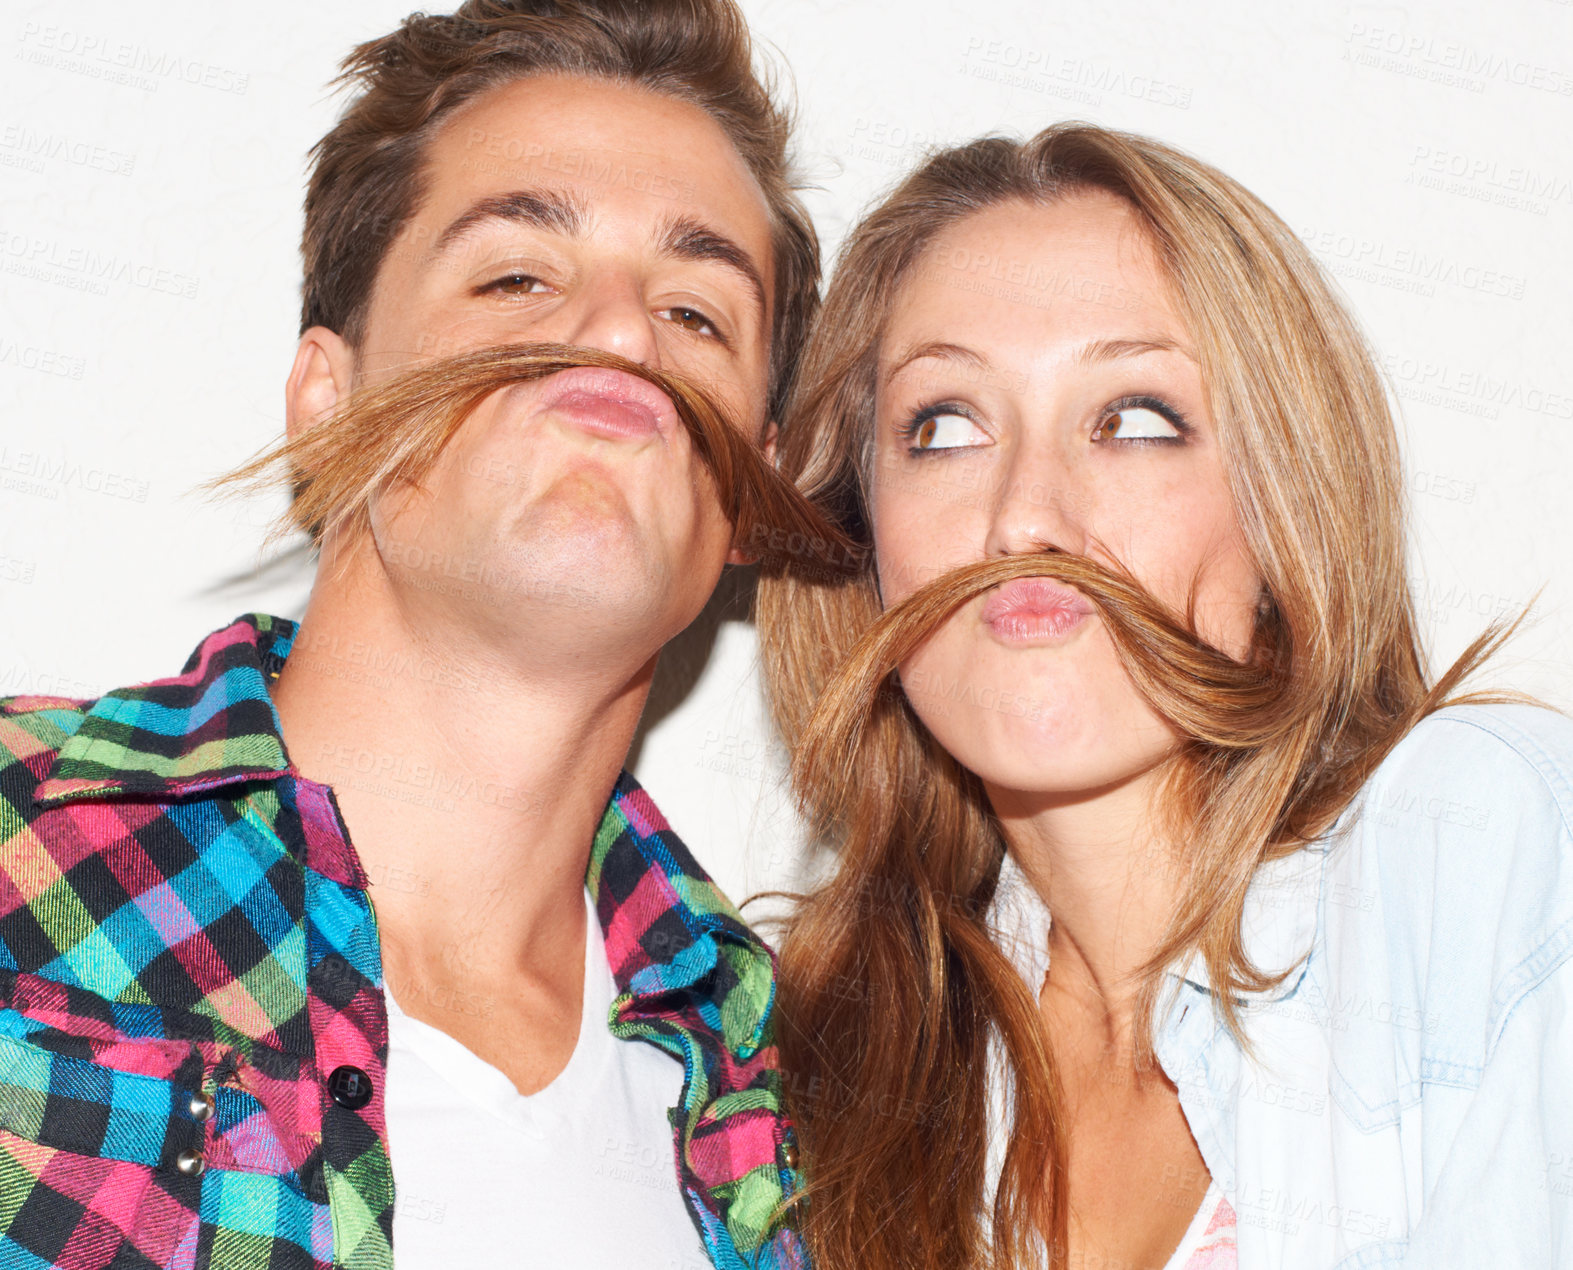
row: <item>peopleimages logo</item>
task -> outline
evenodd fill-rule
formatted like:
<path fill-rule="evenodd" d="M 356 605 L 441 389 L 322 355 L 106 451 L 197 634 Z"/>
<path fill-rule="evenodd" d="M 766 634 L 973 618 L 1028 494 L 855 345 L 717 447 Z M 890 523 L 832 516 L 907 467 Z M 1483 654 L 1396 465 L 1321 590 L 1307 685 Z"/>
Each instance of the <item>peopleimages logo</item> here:
<path fill-rule="evenodd" d="M 10 152 L 0 157 L 9 166 L 23 166 L 32 171 L 41 171 L 45 161 L 58 161 L 110 175 L 131 176 L 136 166 L 136 155 L 115 150 L 103 145 L 51 131 L 40 131 L 15 123 L 0 127 L 0 151 Z"/>
<path fill-rule="evenodd" d="M 1399 354 L 1389 354 L 1383 358 L 1383 365 L 1401 397 L 1495 419 L 1505 407 L 1556 419 L 1573 420 L 1573 388 L 1549 388 L 1544 385 L 1505 378 L 1478 367 L 1462 366 Z"/>
<path fill-rule="evenodd" d="M 86 365 L 85 358 L 33 345 L 23 344 L 0 335 L 0 366 L 26 370 L 73 380 L 81 380 L 84 376 Z"/>
<path fill-rule="evenodd" d="M 1354 21 L 1349 27 L 1347 58 L 1357 64 L 1483 93 L 1488 83 L 1494 81 L 1564 96 L 1573 95 L 1573 76 L 1567 70 L 1497 50 L 1476 48 L 1450 39 L 1406 30 Z"/>
<path fill-rule="evenodd" d="M 6 488 L 56 499 L 60 488 L 77 488 L 86 492 L 142 503 L 146 502 L 149 489 L 148 480 L 60 458 L 55 459 L 36 451 L 15 451 L 0 445 L 0 483 Z"/>
<path fill-rule="evenodd" d="M 1573 204 L 1573 177 L 1568 172 L 1548 170 L 1427 144 L 1415 146 L 1406 183 L 1516 210 L 1546 216 L 1552 204 Z"/>
<path fill-rule="evenodd" d="M 1192 89 L 1144 73 L 1131 71 L 1119 66 L 1092 61 L 1044 48 L 976 35 L 969 37 L 963 57 L 963 72 L 973 77 L 1096 105 L 1100 104 L 1105 93 L 1178 109 L 1189 109 L 1192 99 Z"/>
<path fill-rule="evenodd" d="M 107 294 L 109 285 L 117 283 L 188 299 L 197 297 L 200 281 L 197 277 L 161 266 L 112 253 L 104 253 L 82 245 L 68 244 L 46 236 L 25 234 L 0 227 L 0 270 L 10 274 L 68 286 L 95 294 Z"/>
<path fill-rule="evenodd" d="M 56 24 L 27 21 L 18 35 L 18 58 L 39 65 L 155 92 L 162 82 L 174 81 L 235 94 L 245 94 L 249 85 L 249 74 L 195 58 L 182 56 L 104 34 Z"/>
<path fill-rule="evenodd" d="M 1438 285 L 1515 300 L 1524 298 L 1528 277 L 1450 257 L 1412 244 L 1396 244 L 1358 234 L 1314 228 L 1301 230 L 1301 238 L 1333 274 L 1434 297 Z"/>

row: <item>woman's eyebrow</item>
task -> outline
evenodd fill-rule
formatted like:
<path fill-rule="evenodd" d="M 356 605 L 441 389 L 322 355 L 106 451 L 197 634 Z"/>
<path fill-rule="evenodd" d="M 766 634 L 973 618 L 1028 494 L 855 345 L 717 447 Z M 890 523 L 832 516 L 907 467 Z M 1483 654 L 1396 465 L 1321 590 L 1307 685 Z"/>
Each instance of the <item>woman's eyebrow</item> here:
<path fill-rule="evenodd" d="M 1175 352 L 1195 362 L 1195 355 L 1177 341 L 1159 336 L 1149 337 L 1093 340 L 1079 348 L 1072 359 L 1075 364 L 1084 366 L 1092 363 L 1139 356 L 1156 352 Z"/>
<path fill-rule="evenodd" d="M 1104 338 L 1091 341 L 1077 350 L 1071 359 L 1075 365 L 1084 365 L 1162 352 L 1173 352 L 1195 361 L 1195 356 L 1189 349 L 1175 340 L 1160 336 L 1130 338 Z M 914 362 L 928 358 L 952 361 L 978 371 L 985 371 L 991 366 L 987 357 L 967 347 L 944 341 L 926 341 L 908 348 L 882 376 L 886 383 Z"/>
<path fill-rule="evenodd" d="M 988 359 L 976 351 L 953 343 L 941 341 L 927 341 L 911 347 L 891 365 L 882 377 L 888 382 L 913 362 L 927 358 L 933 358 L 958 362 L 976 370 L 986 370 L 989 365 Z"/>

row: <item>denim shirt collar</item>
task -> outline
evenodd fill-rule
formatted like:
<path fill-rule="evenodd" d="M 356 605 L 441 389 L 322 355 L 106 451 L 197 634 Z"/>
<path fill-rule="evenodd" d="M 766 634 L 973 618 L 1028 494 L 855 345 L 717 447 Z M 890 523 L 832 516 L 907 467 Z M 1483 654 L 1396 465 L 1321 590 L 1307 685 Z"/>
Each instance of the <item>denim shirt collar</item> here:
<path fill-rule="evenodd" d="M 1265 974 L 1283 976 L 1274 984 L 1260 990 L 1238 994 L 1242 1005 L 1277 1002 L 1293 994 L 1304 976 L 1317 929 L 1326 847 L 1317 841 L 1258 867 L 1247 892 L 1240 925 L 1243 948 L 1251 964 Z M 1170 967 L 1167 974 L 1210 996 L 1212 991 L 1205 961 L 1199 951 L 1194 951 Z"/>

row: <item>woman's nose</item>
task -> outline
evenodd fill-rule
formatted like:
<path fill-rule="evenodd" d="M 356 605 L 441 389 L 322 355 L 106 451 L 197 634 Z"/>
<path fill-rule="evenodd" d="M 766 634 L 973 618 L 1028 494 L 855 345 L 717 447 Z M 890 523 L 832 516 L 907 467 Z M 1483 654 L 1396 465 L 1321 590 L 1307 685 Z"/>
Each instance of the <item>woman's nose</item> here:
<path fill-rule="evenodd" d="M 1000 471 L 1000 485 L 994 492 L 993 508 L 986 539 L 986 554 L 992 557 L 1055 549 L 1072 554 L 1085 554 L 1090 500 L 1065 458 L 1042 446 L 1023 446 Z"/>

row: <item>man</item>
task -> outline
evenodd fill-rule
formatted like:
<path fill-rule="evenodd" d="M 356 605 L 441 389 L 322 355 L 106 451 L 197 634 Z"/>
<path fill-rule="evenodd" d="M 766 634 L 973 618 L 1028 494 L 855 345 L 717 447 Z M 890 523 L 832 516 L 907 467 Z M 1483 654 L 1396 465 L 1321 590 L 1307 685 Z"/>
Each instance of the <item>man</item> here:
<path fill-rule="evenodd" d="M 390 1266 L 457 1265 L 790 1266 L 802 1253 L 776 1213 L 797 1184 L 769 1038 L 773 963 L 622 766 L 661 647 L 699 612 L 736 547 L 712 480 L 668 392 L 593 360 L 486 394 L 417 482 L 382 478 L 362 504 L 307 517 L 323 559 L 301 624 L 253 613 L 203 640 L 180 675 L 82 701 L 17 697 L 0 713 L 0 1264 L 36 1266 Z M 696 383 L 756 441 L 762 437 L 815 302 L 818 250 L 786 177 L 786 123 L 752 74 L 746 29 L 730 0 L 472 0 L 451 17 L 414 17 L 346 62 L 360 95 L 316 150 L 306 204 L 304 328 L 285 396 L 295 459 L 348 408 L 434 359 L 510 345 L 572 346 Z M 297 462 L 298 511 L 319 474 Z"/>

